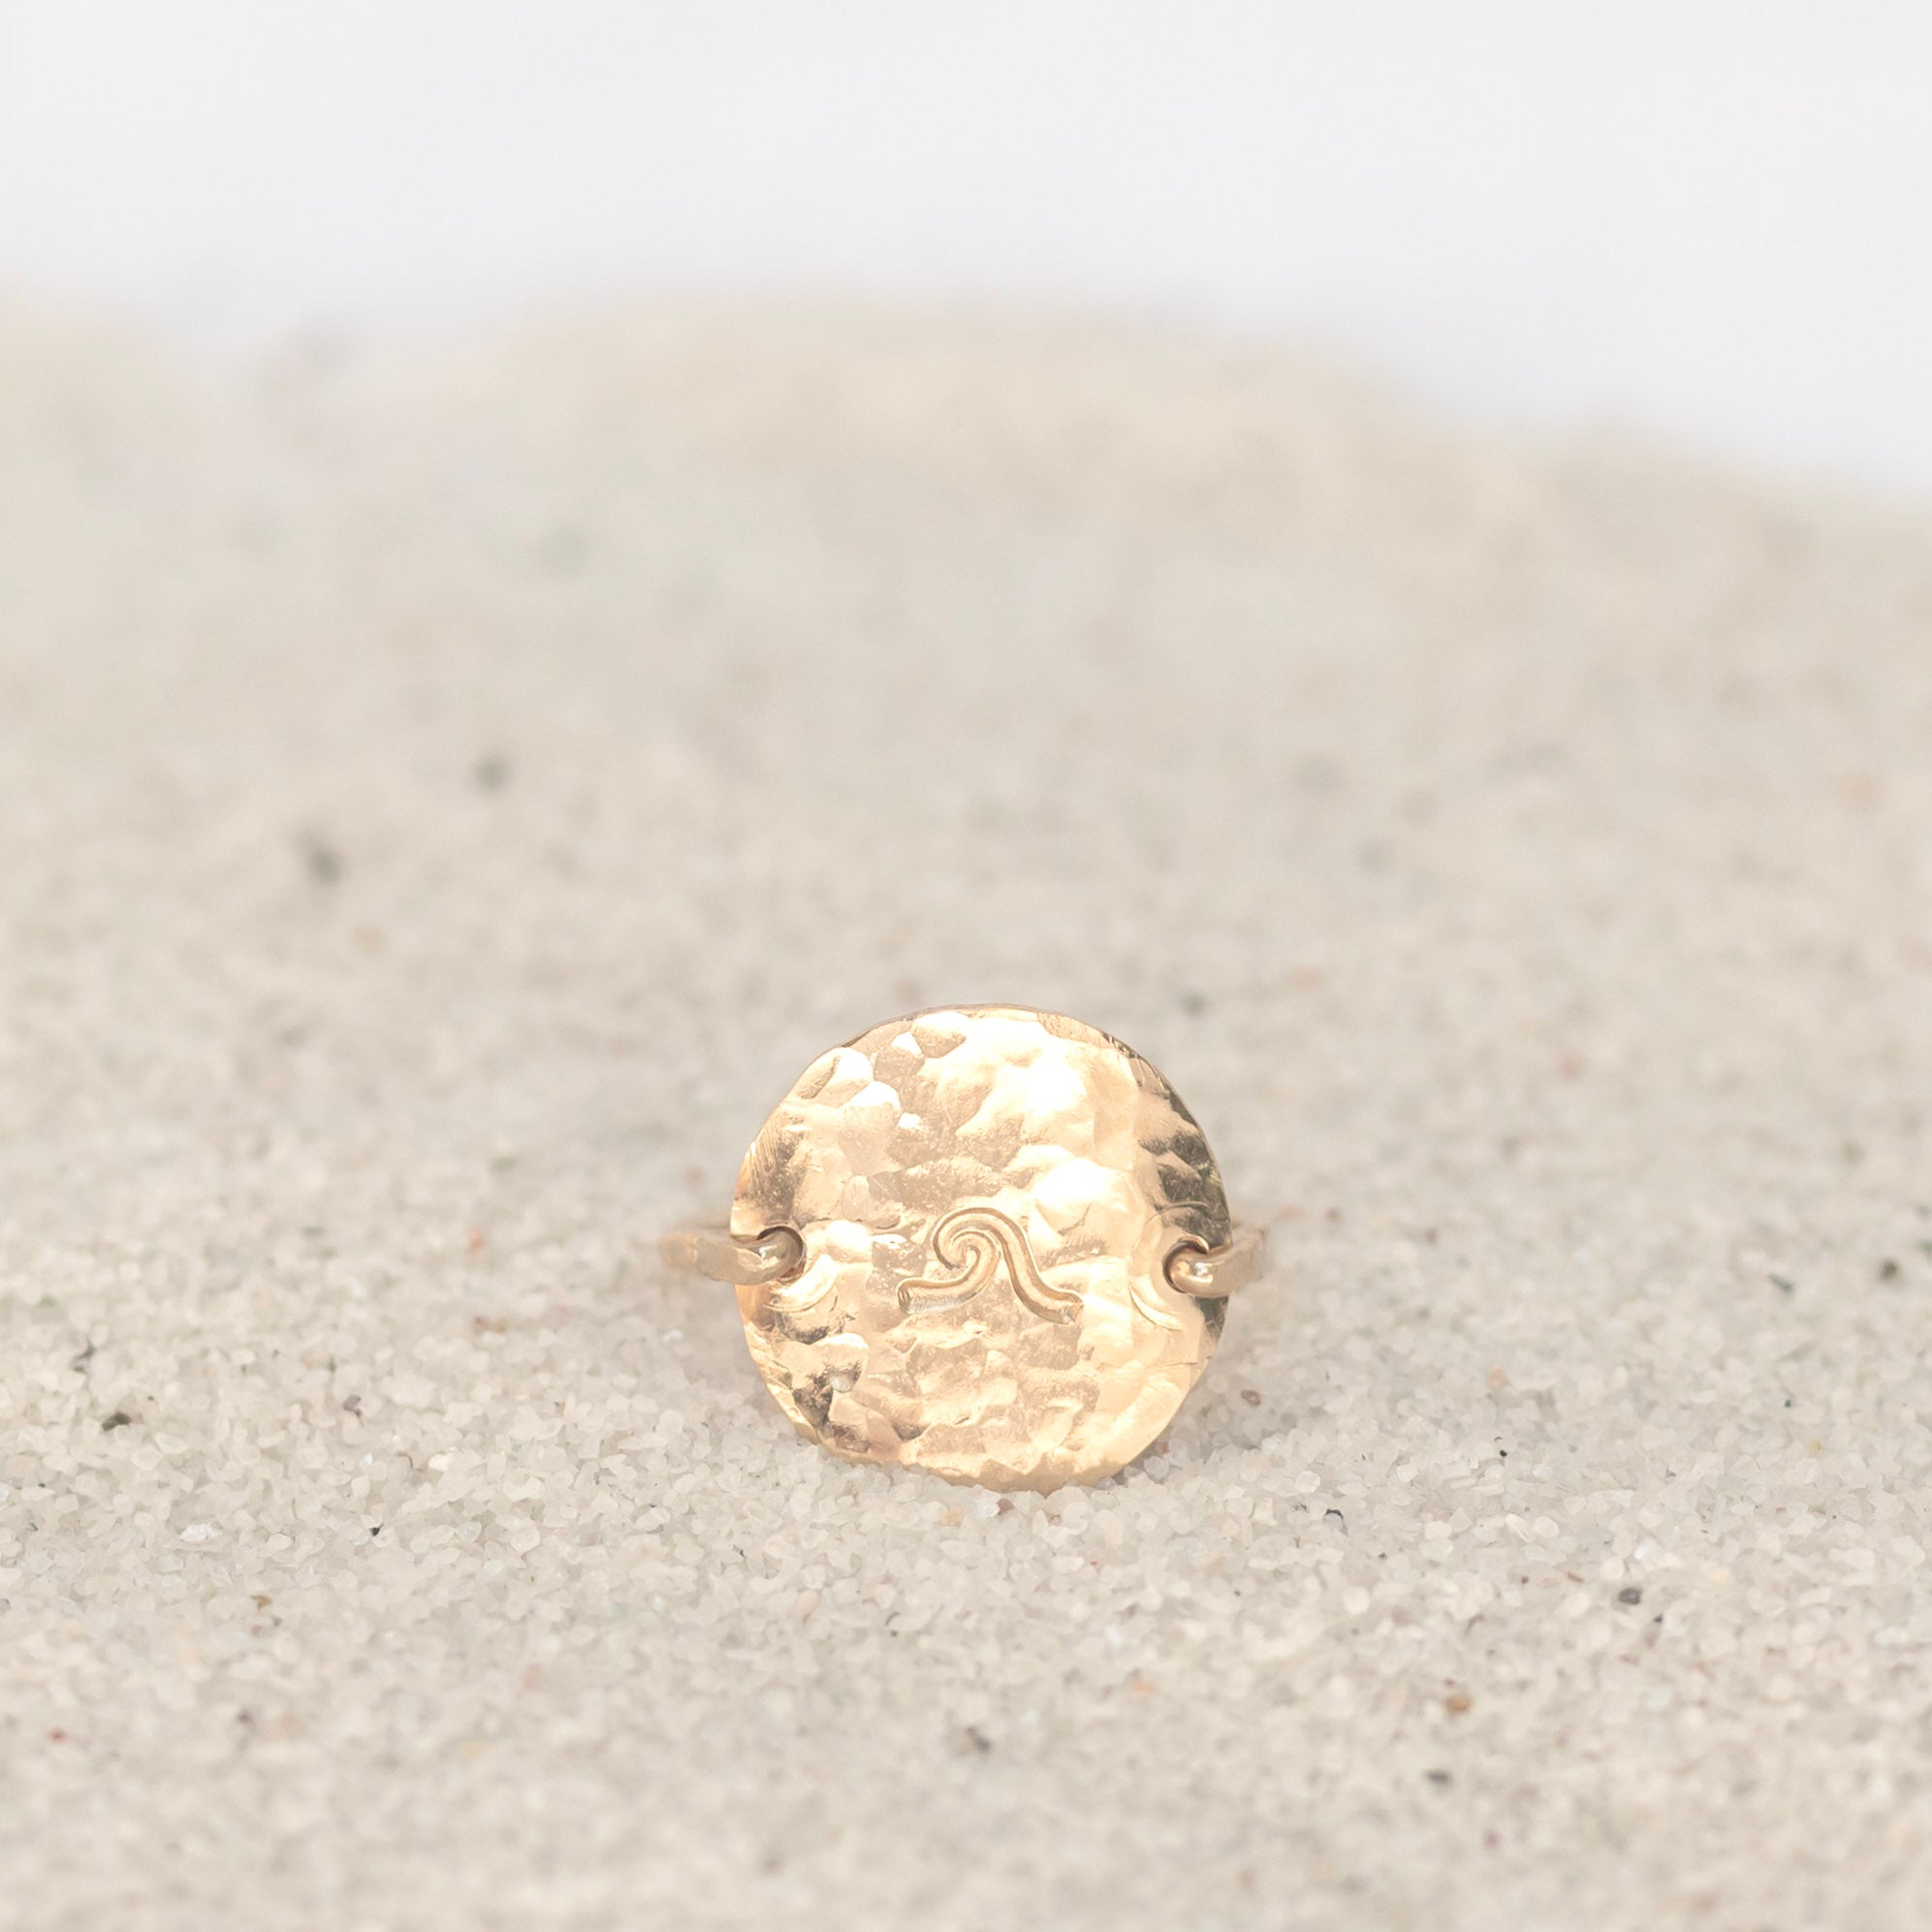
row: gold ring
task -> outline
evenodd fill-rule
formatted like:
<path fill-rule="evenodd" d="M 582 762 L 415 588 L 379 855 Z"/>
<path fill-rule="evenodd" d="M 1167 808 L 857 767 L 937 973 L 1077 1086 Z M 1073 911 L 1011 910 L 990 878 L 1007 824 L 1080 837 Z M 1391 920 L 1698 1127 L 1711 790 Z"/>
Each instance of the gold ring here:
<path fill-rule="evenodd" d="M 953 1481 L 1045 1491 L 1116 1473 L 1160 1436 L 1206 1366 L 1221 1331 L 1227 1296 L 1260 1271 L 1261 1234 L 1231 1223 L 1219 1169 L 1198 1125 L 1160 1072 L 1118 1040 L 1077 1020 L 1011 1005 L 928 1010 L 875 1027 L 814 1060 L 766 1122 L 743 1162 L 727 1228 L 682 1228 L 663 1238 L 664 1261 L 735 1284 L 751 1357 L 779 1407 L 803 1434 L 846 1459 L 924 1469 Z"/>

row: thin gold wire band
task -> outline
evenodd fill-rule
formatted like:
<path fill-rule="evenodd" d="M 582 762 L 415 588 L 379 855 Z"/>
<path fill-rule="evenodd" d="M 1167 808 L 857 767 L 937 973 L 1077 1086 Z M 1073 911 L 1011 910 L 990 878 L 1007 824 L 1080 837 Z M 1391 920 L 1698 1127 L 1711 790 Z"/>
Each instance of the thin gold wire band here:
<path fill-rule="evenodd" d="M 736 1285 L 777 1285 L 795 1277 L 803 1269 L 806 1249 L 797 1232 L 784 1226 L 767 1230 L 754 1239 L 739 1239 L 722 1226 L 700 1224 L 673 1229 L 660 1240 L 660 1256 L 666 1267 Z M 1223 1299 L 1256 1279 L 1265 1261 L 1265 1235 L 1259 1227 L 1237 1226 L 1228 1242 L 1212 1250 L 1188 1241 L 1177 1245 L 1165 1260 L 1164 1275 L 1170 1288 L 1198 1300 Z"/>

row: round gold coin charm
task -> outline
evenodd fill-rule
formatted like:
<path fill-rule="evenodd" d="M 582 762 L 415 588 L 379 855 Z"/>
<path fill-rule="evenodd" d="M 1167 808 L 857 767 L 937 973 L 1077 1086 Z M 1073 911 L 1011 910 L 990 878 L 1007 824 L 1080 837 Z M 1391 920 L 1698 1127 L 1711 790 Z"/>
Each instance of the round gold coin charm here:
<path fill-rule="evenodd" d="M 743 1162 L 726 1240 L 688 1234 L 667 1241 L 666 1253 L 735 1280 L 750 1354 L 778 1404 L 801 1431 L 842 1457 L 923 1468 L 952 1480 L 1043 1491 L 1114 1473 L 1157 1438 L 1204 1369 L 1221 1330 L 1226 1293 L 1255 1270 L 1259 1239 L 1234 1240 L 1219 1174 L 1200 1129 L 1161 1074 L 1120 1042 L 1079 1021 L 1015 1006 L 935 1010 L 879 1026 L 814 1061 L 768 1121 Z"/>

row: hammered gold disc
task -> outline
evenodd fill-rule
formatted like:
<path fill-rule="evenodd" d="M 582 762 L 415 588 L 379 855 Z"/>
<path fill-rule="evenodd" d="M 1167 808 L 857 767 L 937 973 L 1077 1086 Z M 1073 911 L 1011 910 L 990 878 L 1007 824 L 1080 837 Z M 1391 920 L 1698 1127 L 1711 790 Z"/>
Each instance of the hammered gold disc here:
<path fill-rule="evenodd" d="M 1202 1372 L 1220 1332 L 1225 1301 L 1198 1301 L 1168 1286 L 1165 1260 L 1185 1241 L 1216 1249 L 1231 1231 L 1220 1177 L 1200 1129 L 1160 1073 L 1123 1044 L 1079 1021 L 1022 1008 L 987 1006 L 931 1011 L 877 1027 L 814 1061 L 762 1128 L 740 1172 L 730 1228 L 743 1241 L 787 1226 L 804 1241 L 803 1270 L 783 1284 L 740 1287 L 738 1297 L 752 1357 L 776 1401 L 802 1432 L 846 1458 L 923 1468 L 954 1481 L 1043 1491 L 1114 1473 L 1157 1438 Z"/>

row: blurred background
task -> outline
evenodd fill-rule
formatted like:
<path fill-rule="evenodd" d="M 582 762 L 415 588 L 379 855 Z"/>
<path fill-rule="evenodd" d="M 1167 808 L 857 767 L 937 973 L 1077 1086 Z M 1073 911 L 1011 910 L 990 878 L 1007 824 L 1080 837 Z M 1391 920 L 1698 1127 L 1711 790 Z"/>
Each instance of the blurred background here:
<path fill-rule="evenodd" d="M 0 6 L 0 294 L 138 312 L 200 346 L 233 350 L 306 328 L 431 327 L 661 291 L 865 295 L 920 304 L 1093 310 L 1181 320 L 1327 346 L 1453 410 L 1532 425 L 1610 420 L 1724 454 L 1920 491 L 1932 487 L 1932 11 L 1898 0 L 1831 7 L 1722 0 L 1636 0 L 1616 9 L 1376 0 L 1346 7 L 1202 0 L 1187 6 L 853 4 L 616 5 L 611 0 L 255 6 L 244 0 L 8 0 Z"/>

